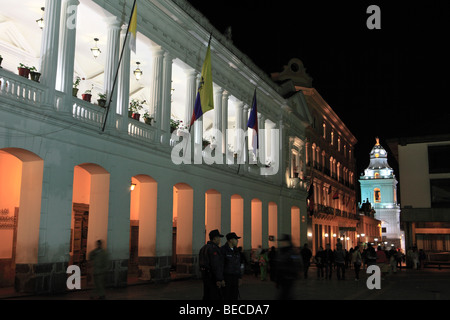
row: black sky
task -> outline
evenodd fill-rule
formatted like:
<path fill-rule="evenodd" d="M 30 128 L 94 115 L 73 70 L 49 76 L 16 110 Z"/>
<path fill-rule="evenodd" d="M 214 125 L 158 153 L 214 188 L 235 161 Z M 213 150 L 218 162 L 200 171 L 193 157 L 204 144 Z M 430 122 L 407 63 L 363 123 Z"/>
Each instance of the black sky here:
<path fill-rule="evenodd" d="M 357 159 L 358 175 L 368 166 L 369 153 L 375 143 L 375 137 L 379 136 L 382 144 L 390 138 L 438 133 L 450 133 L 450 111 L 446 96 L 449 91 L 450 51 L 449 45 L 450 32 L 450 1 L 429 1 L 415 2 L 398 0 L 384 1 L 349 0 L 332 1 L 238 0 L 187 0 L 198 10 L 205 15 L 213 26 L 222 33 L 231 25 L 234 45 L 246 55 L 267 74 L 281 71 L 291 58 L 300 58 L 313 79 L 313 85 L 348 127 L 358 140 L 355 151 Z M 365 12 L 372 3 L 381 8 L 381 30 L 369 30 L 365 24 L 370 15 Z"/>

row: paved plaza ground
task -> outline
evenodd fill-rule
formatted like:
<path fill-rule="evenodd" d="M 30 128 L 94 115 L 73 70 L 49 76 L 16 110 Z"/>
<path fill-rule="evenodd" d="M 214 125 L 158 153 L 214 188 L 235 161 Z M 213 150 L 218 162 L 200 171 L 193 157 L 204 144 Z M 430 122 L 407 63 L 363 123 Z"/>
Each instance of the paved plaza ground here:
<path fill-rule="evenodd" d="M 345 280 L 337 280 L 335 272 L 331 280 L 323 280 L 317 279 L 316 270 L 313 266 L 309 272 L 309 276 L 306 280 L 302 275 L 295 283 L 294 296 L 295 300 L 450 300 L 450 269 L 427 268 L 422 270 L 403 269 L 395 274 L 384 277 L 381 281 L 381 289 L 369 290 L 366 284 L 368 275 L 365 270 L 361 270 L 359 281 L 355 281 L 353 270 L 347 268 Z M 108 288 L 106 300 L 183 300 L 192 301 L 202 299 L 202 281 L 195 279 L 187 279 L 161 284 L 147 284 L 133 285 L 123 288 Z M 270 300 L 276 300 L 277 290 L 274 282 L 261 280 L 252 275 L 245 275 L 240 289 L 241 301 Z M 0 292 L 0 298 L 11 300 L 89 300 L 91 291 L 88 289 L 59 295 L 39 296 L 26 295 L 15 297 L 12 293 Z"/>

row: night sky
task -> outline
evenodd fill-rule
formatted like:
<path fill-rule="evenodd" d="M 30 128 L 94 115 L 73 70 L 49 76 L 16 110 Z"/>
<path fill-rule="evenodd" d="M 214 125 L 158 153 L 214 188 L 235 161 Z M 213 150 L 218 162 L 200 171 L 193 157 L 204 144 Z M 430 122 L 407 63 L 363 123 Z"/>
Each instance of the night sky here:
<path fill-rule="evenodd" d="M 355 148 L 358 177 L 369 164 L 369 153 L 375 143 L 375 137 L 379 135 L 382 145 L 387 148 L 385 139 L 439 133 L 450 133 L 450 116 L 449 103 L 446 97 L 449 91 L 450 51 L 449 45 L 450 1 L 367 1 L 363 0 L 329 1 L 241 0 L 187 0 L 198 10 L 205 15 L 213 26 L 222 33 L 231 25 L 233 44 L 266 73 L 280 72 L 292 57 L 301 59 L 313 81 L 313 85 L 359 141 Z M 369 30 L 365 24 L 370 15 L 365 11 L 373 3 L 381 8 L 381 30 Z M 398 176 L 398 168 L 394 158 L 388 160 Z"/>

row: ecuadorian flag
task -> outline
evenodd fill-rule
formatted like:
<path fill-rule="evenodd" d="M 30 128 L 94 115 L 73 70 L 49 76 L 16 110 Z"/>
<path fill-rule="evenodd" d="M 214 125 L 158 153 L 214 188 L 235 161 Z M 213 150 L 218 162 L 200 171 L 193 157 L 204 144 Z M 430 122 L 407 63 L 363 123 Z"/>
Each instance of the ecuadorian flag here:
<path fill-rule="evenodd" d="M 212 80 L 211 55 L 210 40 L 209 42 L 205 60 L 203 66 L 201 76 L 201 81 L 199 86 L 196 100 L 192 117 L 190 126 L 192 126 L 196 120 L 202 117 L 204 113 L 214 109 L 213 81 Z"/>
<path fill-rule="evenodd" d="M 133 10 L 128 31 L 131 35 L 131 38 L 129 44 L 130 50 L 136 53 L 136 48 L 137 28 L 137 5 L 135 0 L 133 7 Z"/>
<path fill-rule="evenodd" d="M 256 97 L 256 88 L 255 91 L 252 104 L 252 109 L 249 117 L 248 124 L 247 123 L 248 128 L 253 129 L 252 145 L 255 156 L 257 155 L 257 151 L 259 148 L 258 124 L 257 100 Z"/>

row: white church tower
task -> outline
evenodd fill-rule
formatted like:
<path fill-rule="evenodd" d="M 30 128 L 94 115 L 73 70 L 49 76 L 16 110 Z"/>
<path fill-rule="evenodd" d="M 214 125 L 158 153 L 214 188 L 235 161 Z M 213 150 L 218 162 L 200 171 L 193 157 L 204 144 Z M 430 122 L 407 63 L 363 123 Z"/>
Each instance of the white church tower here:
<path fill-rule="evenodd" d="M 363 202 L 370 202 L 375 210 L 375 218 L 382 222 L 382 238 L 377 243 L 384 244 L 388 250 L 392 245 L 396 248 L 400 248 L 404 249 L 404 234 L 400 228 L 400 206 L 397 201 L 397 181 L 393 170 L 388 163 L 386 150 L 380 145 L 378 137 L 376 143 L 370 153 L 370 162 L 369 166 L 359 180 L 361 188 L 361 198 Z"/>

